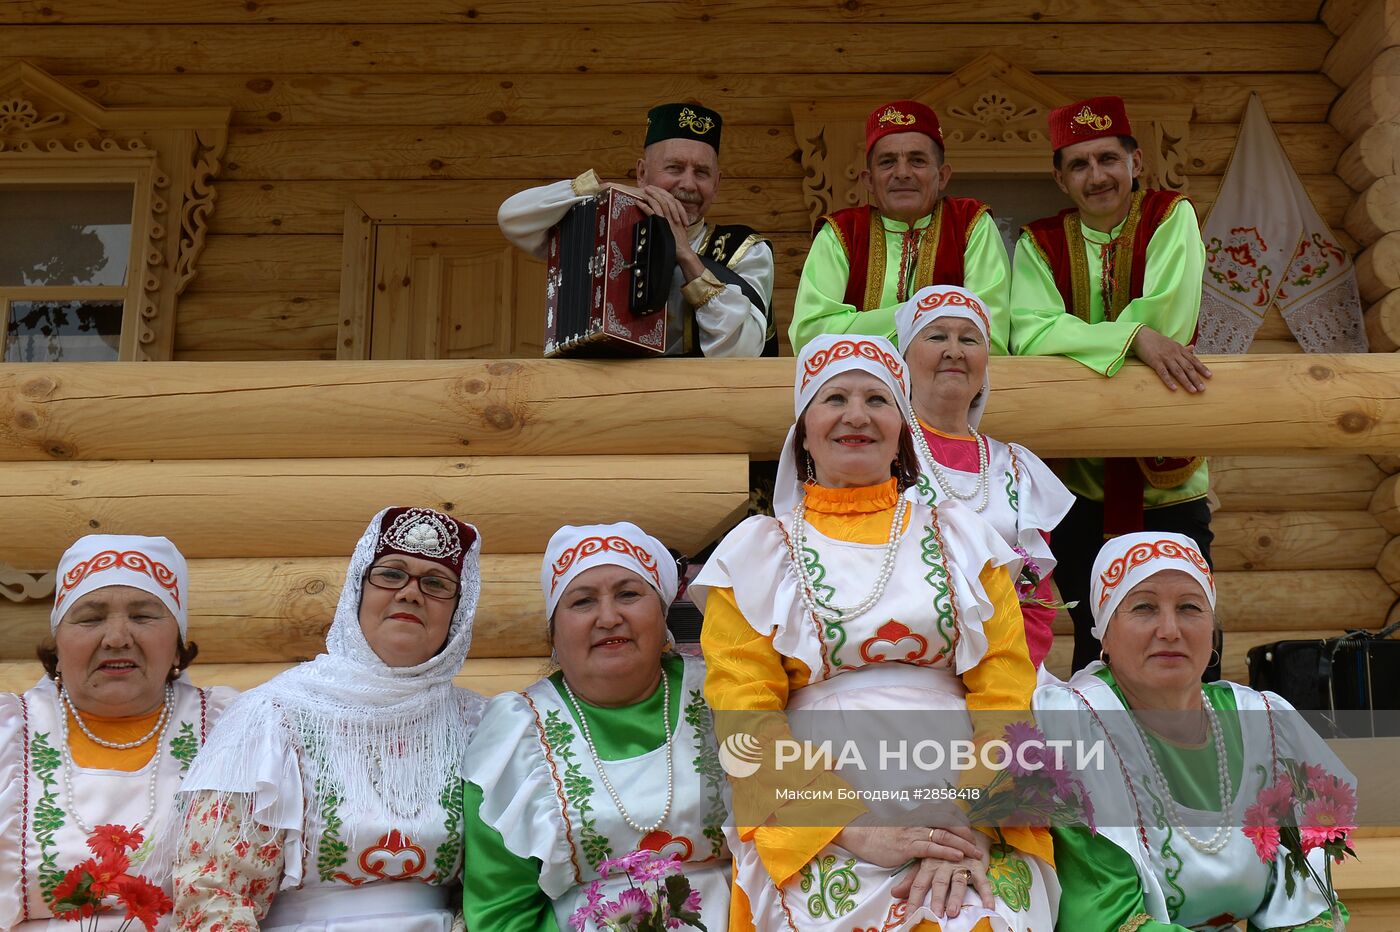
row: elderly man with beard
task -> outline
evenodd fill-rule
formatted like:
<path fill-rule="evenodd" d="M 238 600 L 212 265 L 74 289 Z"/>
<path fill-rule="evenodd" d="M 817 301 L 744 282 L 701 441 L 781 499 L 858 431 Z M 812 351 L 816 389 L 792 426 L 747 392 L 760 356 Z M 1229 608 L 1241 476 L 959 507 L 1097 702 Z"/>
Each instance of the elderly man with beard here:
<path fill-rule="evenodd" d="M 990 313 L 992 353 L 1007 354 L 1009 267 L 1005 246 L 986 205 L 972 198 L 942 196 L 953 174 L 944 157 L 943 137 L 937 115 L 927 105 L 907 99 L 883 105 L 869 115 L 866 127 L 866 168 L 860 174 L 869 194 L 870 204 L 838 210 L 821 218 L 802 272 L 789 334 L 795 352 L 820 333 L 876 334 L 894 341 L 896 333 L 895 313 L 914 293 L 929 285 L 951 285 L 973 290 Z"/>
<path fill-rule="evenodd" d="M 637 185 L 645 198 L 644 211 L 667 219 L 676 242 L 676 266 L 667 307 L 667 356 L 748 357 L 777 354 L 771 312 L 774 271 L 773 249 L 768 241 L 749 227 L 741 225 L 712 225 L 705 219 L 716 198 L 721 175 L 718 160 L 722 121 L 719 113 L 694 103 L 667 103 L 650 109 L 644 150 L 636 165 Z M 498 224 L 507 238 L 520 248 L 543 259 L 549 232 L 574 205 L 611 187 L 591 169 L 575 178 L 525 190 L 507 199 L 498 210 Z"/>
<path fill-rule="evenodd" d="M 1203 391 L 1210 372 L 1191 349 L 1199 311 L 1204 250 L 1192 203 L 1179 193 L 1139 188 L 1144 157 L 1134 137 L 1121 97 L 1095 97 L 1053 110 L 1048 119 L 1056 183 L 1076 206 L 1026 225 L 1016 247 L 1011 290 L 1011 350 L 1018 355 L 1065 355 L 1109 378 L 1119 371 L 1130 353 L 1152 368 L 1170 390 Z M 1211 539 L 1207 468 L 1203 458 L 1146 457 L 1066 460 L 1060 474 L 1077 501 L 1052 534 L 1051 546 L 1058 561 L 1056 577 L 1064 601 L 1079 604 L 1070 610 L 1075 622 L 1074 669 L 1081 669 L 1099 654 L 1088 597 L 1092 562 L 1104 539 L 1142 530 L 1183 533 L 1193 539 L 1208 562 Z M 1207 680 L 1219 678 L 1218 660 L 1207 671 Z"/>

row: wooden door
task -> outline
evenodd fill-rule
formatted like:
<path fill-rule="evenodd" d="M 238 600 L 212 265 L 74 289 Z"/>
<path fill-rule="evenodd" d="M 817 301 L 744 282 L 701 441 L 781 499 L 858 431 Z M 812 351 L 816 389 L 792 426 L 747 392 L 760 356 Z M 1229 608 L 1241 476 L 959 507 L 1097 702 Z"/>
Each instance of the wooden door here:
<path fill-rule="evenodd" d="M 379 225 L 375 237 L 375 284 L 371 331 L 371 359 L 498 358 L 539 358 L 543 348 L 545 264 L 511 245 L 495 227 L 478 226 Z"/>

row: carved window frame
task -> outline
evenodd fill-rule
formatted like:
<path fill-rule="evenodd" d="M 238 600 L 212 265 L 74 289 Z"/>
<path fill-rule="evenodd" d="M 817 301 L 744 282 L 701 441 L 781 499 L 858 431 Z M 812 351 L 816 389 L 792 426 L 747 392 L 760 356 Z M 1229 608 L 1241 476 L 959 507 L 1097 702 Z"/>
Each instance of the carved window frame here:
<path fill-rule="evenodd" d="M 1076 99 L 1045 80 L 993 54 L 986 54 L 910 98 L 929 104 L 940 116 L 948 162 L 956 173 L 983 178 L 997 176 L 1046 177 L 1052 169 L 1046 123 L 1049 111 Z M 865 190 L 859 179 L 864 163 L 864 125 L 869 112 L 884 100 L 803 101 L 792 105 L 795 132 L 805 173 L 802 192 L 812 225 L 826 212 L 865 203 Z M 1144 179 L 1152 186 L 1186 193 L 1191 107 L 1189 103 L 1127 100 L 1127 107 L 1145 160 Z"/>
<path fill-rule="evenodd" d="M 216 197 L 213 186 L 226 147 L 231 108 L 107 108 L 72 90 L 32 64 L 20 62 L 0 72 L 0 174 L 8 182 L 112 182 L 133 185 L 132 249 L 119 350 L 119 360 L 169 360 L 173 354 L 176 300 L 193 280 Z"/>

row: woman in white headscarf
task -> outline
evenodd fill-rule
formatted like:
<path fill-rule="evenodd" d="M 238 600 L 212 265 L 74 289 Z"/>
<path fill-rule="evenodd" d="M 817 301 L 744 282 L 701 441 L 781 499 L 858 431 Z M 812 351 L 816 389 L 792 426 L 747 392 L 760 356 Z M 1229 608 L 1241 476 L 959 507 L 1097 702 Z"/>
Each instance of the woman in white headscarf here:
<path fill-rule="evenodd" d="M 549 543 L 540 574 L 550 638 L 560 670 L 519 692 L 494 696 L 469 749 L 466 849 L 471 868 L 465 879 L 464 914 L 468 928 L 505 932 L 547 932 L 570 928 L 570 917 L 585 904 L 602 862 L 645 849 L 675 858 L 699 897 L 702 920 L 708 929 L 723 930 L 729 907 L 730 859 L 722 829 L 728 815 L 728 787 L 719 763 L 710 714 L 703 696 L 705 666 L 701 658 L 677 654 L 666 626 L 666 610 L 678 593 L 677 566 L 662 543 L 631 523 L 559 528 Z M 600 902 L 617 901 L 630 882 L 617 874 L 599 884 Z M 573 927 L 593 931 L 595 922 Z"/>
<path fill-rule="evenodd" d="M 475 527 L 430 509 L 397 507 L 377 513 L 354 550 L 323 654 L 240 696 L 197 759 L 182 790 L 189 807 L 176 853 L 175 886 L 177 929 L 240 929 L 288 932 L 448 932 L 456 910 L 448 895 L 461 870 L 461 791 L 466 746 L 484 705 L 482 697 L 452 684 L 467 655 L 480 587 L 480 540 Z"/>
<path fill-rule="evenodd" d="M 820 712 L 807 718 L 834 721 L 852 715 L 846 735 L 881 711 L 919 712 L 920 728 L 967 726 L 969 711 L 1006 711 L 1013 720 L 1026 719 L 1036 676 L 1027 652 L 1023 623 L 1010 572 L 1020 561 L 987 523 L 956 502 L 932 507 L 902 495 L 919 473 L 909 429 L 907 368 L 892 344 L 880 337 L 822 335 L 805 346 L 797 361 L 793 426 L 782 449 L 775 496 L 776 517 L 750 517 L 724 539 L 689 590 L 706 612 L 701 641 L 709 669 L 705 687 L 727 750 L 742 751 L 764 716 L 733 717 L 731 713 Z M 736 825 L 731 841 L 737 871 L 729 929 L 848 931 L 853 928 L 916 932 L 1050 929 L 1057 895 L 1046 830 L 1006 827 L 997 838 L 929 811 L 885 811 L 882 825 L 854 821 L 860 808 L 826 801 L 814 813 L 808 800 L 839 800 L 847 773 L 817 772 L 795 797 L 770 792 L 758 770 L 734 782 Z M 959 783 L 960 774 L 943 770 L 880 775 L 904 780 L 897 788 L 911 791 Z M 768 717 L 774 747 L 784 723 Z"/>
<path fill-rule="evenodd" d="M 23 695 L 0 694 L 0 929 L 30 931 L 69 926 L 62 915 L 80 911 L 81 864 L 99 856 L 119 873 L 146 876 L 169 897 L 169 872 L 148 862 L 149 840 L 167 828 L 174 815 L 179 784 L 209 730 L 234 694 L 231 689 L 197 689 L 183 674 L 198 652 L 188 639 L 189 575 L 185 557 L 164 537 L 88 535 L 75 542 L 59 561 L 50 637 L 37 647 L 47 676 Z M 115 896 L 96 919 L 98 930 L 116 930 L 128 917 L 128 907 L 145 928 L 168 929 L 170 905 L 147 890 Z"/>
<path fill-rule="evenodd" d="M 1290 895 L 1284 847 L 1278 844 L 1281 815 L 1255 825 L 1257 842 L 1244 830 L 1254 820 L 1248 808 L 1282 788 L 1284 800 L 1293 798 L 1284 760 L 1330 775 L 1335 796 L 1355 798 L 1355 780 L 1298 713 L 1281 697 L 1225 681 L 1203 684 L 1200 676 L 1211 660 L 1216 592 L 1210 569 L 1194 541 L 1180 534 L 1146 531 L 1113 538 L 1099 552 L 1090 577 L 1094 635 L 1102 644 L 1101 656 L 1066 682 L 1042 686 L 1035 693 L 1036 716 L 1047 736 L 1083 748 L 1106 747 L 1097 764 L 1079 769 L 1097 817 L 1098 833 L 1066 826 L 1053 829 L 1057 867 L 1063 888 L 1059 924 L 1076 932 L 1179 932 L 1234 929 L 1242 919 L 1256 932 L 1334 929 L 1330 905 L 1311 878 L 1298 878 Z M 1308 857 L 1319 878 L 1326 874 L 1326 856 L 1317 848 Z"/>
<path fill-rule="evenodd" d="M 1048 543 L 1049 534 L 1073 505 L 1073 496 L 1048 467 L 1025 447 L 996 440 L 977 431 L 991 391 L 988 364 L 990 339 L 988 313 L 978 296 L 963 287 L 940 285 L 923 288 L 895 311 L 898 341 L 911 375 L 911 431 L 920 460 L 921 476 L 910 494 L 931 505 L 957 499 L 985 518 L 1023 559 L 1018 585 L 1031 661 L 1039 669 L 1050 649 L 1055 613 L 1050 578 L 1055 562 Z"/>

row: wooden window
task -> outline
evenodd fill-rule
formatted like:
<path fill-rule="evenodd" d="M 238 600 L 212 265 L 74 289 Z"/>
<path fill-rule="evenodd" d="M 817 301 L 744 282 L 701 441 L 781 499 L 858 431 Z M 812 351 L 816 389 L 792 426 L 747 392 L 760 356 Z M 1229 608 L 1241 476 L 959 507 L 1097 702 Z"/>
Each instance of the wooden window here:
<path fill-rule="evenodd" d="M 1014 254 L 1014 248 L 1022 226 L 1042 217 L 1052 216 L 1071 204 L 1068 197 L 1056 186 L 1052 178 L 1044 174 L 1034 178 L 983 176 L 969 177 L 955 173 L 946 193 L 953 196 L 973 197 L 987 204 L 994 205 L 993 217 L 1010 256 Z"/>
<path fill-rule="evenodd" d="M 78 361 L 112 361 L 118 359 L 124 314 L 132 280 L 139 271 L 132 268 L 133 188 L 131 184 L 0 185 L 0 319 L 6 323 L 0 333 L 0 357 L 6 362 Z"/>

